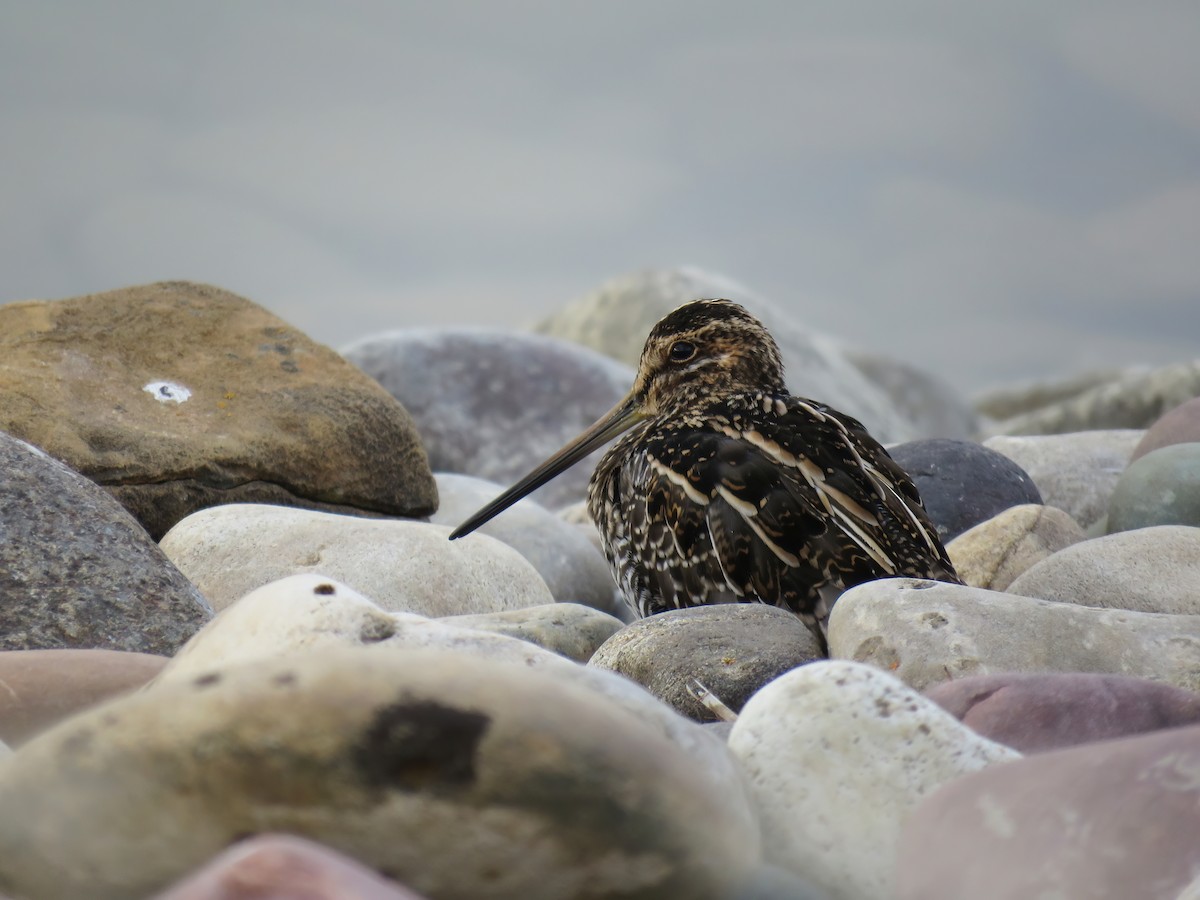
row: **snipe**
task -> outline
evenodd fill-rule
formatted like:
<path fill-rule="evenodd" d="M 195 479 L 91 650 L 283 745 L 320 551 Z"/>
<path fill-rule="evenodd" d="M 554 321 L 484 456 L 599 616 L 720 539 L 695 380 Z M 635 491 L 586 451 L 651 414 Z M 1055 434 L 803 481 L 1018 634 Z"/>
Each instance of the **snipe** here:
<path fill-rule="evenodd" d="M 607 441 L 629 431 L 603 458 L 589 482 L 588 505 L 621 591 L 641 617 L 676 608 L 731 601 L 759 601 L 792 610 L 806 622 L 824 646 L 823 625 L 836 598 L 848 587 L 885 576 L 909 576 L 955 582 L 959 579 L 909 477 L 858 421 L 816 401 L 788 395 L 777 345 L 762 324 L 738 305 L 726 300 L 699 300 L 672 311 L 652 329 L 642 353 L 636 380 L 630 393 L 593 426 L 457 528 L 450 539 L 466 535 Z"/>

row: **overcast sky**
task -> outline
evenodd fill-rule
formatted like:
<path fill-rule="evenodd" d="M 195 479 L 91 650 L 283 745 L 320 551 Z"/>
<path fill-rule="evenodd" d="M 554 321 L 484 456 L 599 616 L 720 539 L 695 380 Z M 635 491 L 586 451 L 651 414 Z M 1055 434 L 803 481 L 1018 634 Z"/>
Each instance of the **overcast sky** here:
<path fill-rule="evenodd" d="M 1200 356 L 1200 4 L 1193 0 L 971 0 L 716 3 L 685 0 L 410 2 L 125 2 L 0 0 L 0 299 L 57 298 L 172 277 L 208 281 L 248 296 L 330 345 L 404 325 L 521 323 L 536 319 L 612 276 L 645 266 L 698 265 L 742 282 L 819 330 L 923 364 L 967 388 L 1129 362 L 1161 363 Z"/>

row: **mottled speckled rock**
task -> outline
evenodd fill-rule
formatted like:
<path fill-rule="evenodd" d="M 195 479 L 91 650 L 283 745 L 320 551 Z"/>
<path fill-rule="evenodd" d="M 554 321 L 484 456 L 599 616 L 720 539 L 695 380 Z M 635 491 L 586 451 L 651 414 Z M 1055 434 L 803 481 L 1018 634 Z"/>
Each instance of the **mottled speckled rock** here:
<path fill-rule="evenodd" d="M 1200 443 L 1178 443 L 1150 452 L 1131 463 L 1119 480 L 1110 500 L 1107 529 L 1110 533 L 1138 529 L 1158 525 L 1177 525 L 1200 526 Z"/>
<path fill-rule="evenodd" d="M 745 768 L 761 813 L 766 860 L 800 873 L 839 900 L 890 900 L 893 866 L 902 822 L 920 800 L 943 783 L 995 763 L 1020 758 L 1017 752 L 980 737 L 937 706 L 878 669 L 843 661 L 816 662 L 786 674 L 767 685 L 746 704 L 729 737 L 729 747 Z"/>
<path fill-rule="evenodd" d="M 1104 536 L 1069 546 L 1033 566 L 1010 584 L 1007 591 L 1024 596 L 1096 607 L 1123 609 L 1149 613 L 1200 614 L 1200 528 L 1173 525 L 1141 529 Z"/>
<path fill-rule="evenodd" d="M 166 557 L 128 512 L 96 485 L 29 444 L 0 432 L 0 650 L 92 648 L 171 654 L 213 615 L 210 606 L 197 590 Z"/>
<path fill-rule="evenodd" d="M 242 836 L 280 830 L 323 843 L 434 897 L 501 896 L 532 898 L 667 897 L 720 898 L 758 862 L 757 835 L 739 813 L 738 784 L 721 785 L 650 724 L 592 691 L 539 672 L 453 653 L 375 649 L 317 651 L 283 660 L 231 667 L 180 683 L 163 684 L 74 718 L 29 743 L 0 767 L 0 889 L 43 898 L 129 898 L 162 889 Z"/>
<path fill-rule="evenodd" d="M 0 428 L 39 446 L 108 489 L 156 539 L 196 509 L 228 502 L 269 502 L 332 510 L 394 515 L 425 515 L 437 507 L 436 488 L 410 417 L 384 390 L 333 352 L 249 301 L 212 286 L 168 281 L 54 302 L 11 303 L 0 307 Z"/>
<path fill-rule="evenodd" d="M 1200 394 L 1200 360 L 1172 365 L 1147 371 L 1136 369 L 1126 376 L 1103 382 L 1059 402 L 1012 417 L 993 426 L 993 432 L 1001 434 L 1053 434 L 1127 428 L 1147 428 L 1167 411 Z"/>
<path fill-rule="evenodd" d="M 598 649 L 588 665 L 618 673 L 636 681 L 683 714 L 701 721 L 715 720 L 715 715 L 694 698 L 687 686 L 696 678 L 734 712 L 740 710 L 748 698 L 764 685 L 792 668 L 825 657 L 810 630 L 794 615 L 782 609 L 756 604 L 725 604 L 670 611 L 638 620 L 612 636 Z"/>
<path fill-rule="evenodd" d="M 931 439 L 906 443 L 887 448 L 890 455 L 911 477 L 919 492 L 926 509 L 944 543 L 1011 506 L 1031 503 L 1040 504 L 1042 499 L 1031 479 L 1021 468 L 1007 458 L 974 442 L 939 439 Z"/>
<path fill-rule="evenodd" d="M 156 895 L 153 900 L 301 900 L 422 900 L 423 896 L 379 875 L 368 867 L 327 847 L 292 835 L 271 834 L 253 837 L 234 844 L 183 881 Z"/>
<path fill-rule="evenodd" d="M 434 471 L 471 475 L 506 485 L 517 480 L 607 412 L 633 384 L 634 370 L 584 347 L 544 336 L 486 329 L 408 329 L 365 338 L 342 349 L 343 355 L 385 387 L 413 415 Z M 585 497 L 587 482 L 602 452 L 598 451 L 533 494 L 534 499 L 553 509 Z"/>
<path fill-rule="evenodd" d="M 606 697 L 658 731 L 680 748 L 719 784 L 732 785 L 739 778 L 723 741 L 675 712 L 634 682 L 613 673 L 583 666 L 532 643 L 498 633 L 452 626 L 409 613 L 388 613 L 343 584 L 319 576 L 301 575 L 265 586 L 232 605 L 183 648 L 165 668 L 156 683 L 161 684 L 203 676 L 207 671 L 316 650 L 355 648 L 378 649 L 404 653 L 427 650 L 464 655 L 514 665 L 523 670 L 543 670 L 560 682 L 575 684 Z M 752 830 L 753 817 L 743 802 L 741 813 Z"/>
<path fill-rule="evenodd" d="M 1022 504 L 1007 509 L 961 534 L 945 546 L 958 574 L 966 585 L 1004 591 L 1013 580 L 1033 565 L 1061 549 L 1083 540 L 1085 536 L 1078 524 L 1066 513 L 1054 507 L 1032 504 Z"/>
<path fill-rule="evenodd" d="M 476 531 L 502 541 L 517 550 L 537 569 L 556 600 L 583 604 L 625 619 L 632 617 L 628 606 L 620 596 L 606 560 L 596 544 L 578 527 L 551 513 L 534 501 L 522 500 Z M 468 476 L 439 473 L 436 477 L 441 503 L 439 510 L 430 519 L 431 523 L 455 527 L 499 494 L 503 487 Z"/>
<path fill-rule="evenodd" d="M 580 663 L 586 663 L 601 645 L 625 626 L 621 620 L 587 606 L 574 603 L 562 602 L 509 611 L 483 614 L 448 616 L 435 620 L 445 625 L 500 634 L 532 643 Z"/>
<path fill-rule="evenodd" d="M 1200 694 L 1140 678 L 1076 673 L 1007 673 L 964 678 L 935 685 L 924 694 L 978 733 L 1023 753 L 1042 752 L 1059 748 L 1200 723 Z"/>
<path fill-rule="evenodd" d="M 994 421 L 1002 421 L 1049 407 L 1059 405 L 1092 389 L 1148 373 L 1151 369 L 1146 366 L 1129 366 L 1072 374 L 1062 379 L 1040 379 L 1032 382 L 1003 385 L 988 390 L 978 395 L 974 401 L 975 410 Z"/>
<path fill-rule="evenodd" d="M 892 673 L 919 691 L 950 678 L 1010 672 L 1086 672 L 1128 675 L 1162 682 L 1200 692 L 1200 616 L 1155 614 L 1092 608 L 969 587 L 915 579 L 886 579 L 859 585 L 841 595 L 830 618 L 828 636 L 832 656 L 869 663 Z"/>
<path fill-rule="evenodd" d="M 1128 463 L 1129 455 L 1144 433 L 1139 430 L 1124 429 L 1043 436 L 1001 436 L 989 438 L 984 445 L 1010 458 L 1025 470 L 1036 484 L 1045 504 L 1064 510 L 1085 529 L 1105 514 L 1113 489 Z"/>
<path fill-rule="evenodd" d="M 1174 900 L 1200 867 L 1200 778 L 1200 726 L 1040 754 L 958 779 L 928 798 L 905 824 L 899 857 L 897 900 L 1023 900 L 1035 898 Z"/>
<path fill-rule="evenodd" d="M 162 548 L 219 611 L 259 586 L 296 574 L 315 572 L 346 583 L 387 609 L 434 616 L 499 611 L 553 602 L 553 597 L 537 572 L 517 551 L 491 538 L 476 535 L 454 542 L 447 540 L 450 528 L 421 522 L 368 519 L 274 506 L 239 504 L 203 510 L 180 522 L 161 542 Z"/>
<path fill-rule="evenodd" d="M 1200 442 L 1200 397 L 1196 397 L 1168 411 L 1152 424 L 1147 430 L 1130 457 L 1131 461 L 1135 461 L 1146 454 L 1158 449 L 1176 444 Z"/>
<path fill-rule="evenodd" d="M 109 698 L 138 689 L 154 678 L 168 661 L 166 657 L 142 653 L 82 649 L 74 650 L 0 651 L 0 737 L 13 746 L 18 746 L 63 718 Z"/>
<path fill-rule="evenodd" d="M 636 368 L 648 332 L 663 316 L 684 303 L 703 298 L 725 298 L 743 305 L 766 326 L 780 347 L 788 385 L 800 396 L 811 397 L 861 420 L 879 441 L 895 441 L 918 437 L 918 430 L 900 414 L 888 396 L 851 363 L 833 340 L 809 331 L 784 311 L 728 279 L 698 269 L 686 268 L 643 270 L 609 280 L 587 296 L 573 302 L 536 326 L 537 331 L 586 345 Z"/>

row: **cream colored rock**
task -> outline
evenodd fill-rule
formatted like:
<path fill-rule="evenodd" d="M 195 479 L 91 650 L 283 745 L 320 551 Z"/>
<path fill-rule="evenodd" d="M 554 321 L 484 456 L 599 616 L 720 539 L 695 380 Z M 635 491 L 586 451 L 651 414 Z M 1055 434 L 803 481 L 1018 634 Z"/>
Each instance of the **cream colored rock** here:
<path fill-rule="evenodd" d="M 188 681 L 164 684 L 80 715 L 35 739 L 0 767 L 0 891 L 47 900 L 84 897 L 100 900 L 145 896 L 168 885 L 244 835 L 277 831 L 313 839 L 389 874 L 430 897 L 604 898 L 653 897 L 721 898 L 759 862 L 760 846 L 740 813 L 739 785 L 719 783 L 651 724 L 595 693 L 544 673 L 457 653 L 376 648 L 322 651 L 213 671 Z"/>
<path fill-rule="evenodd" d="M 550 603 L 554 598 L 537 572 L 517 551 L 497 540 L 475 535 L 460 541 L 449 542 L 447 527 L 405 520 L 369 519 L 265 505 L 236 504 L 203 510 L 182 520 L 162 539 L 161 548 L 219 611 L 259 586 L 296 574 L 318 573 L 342 582 L 370 597 L 384 609 L 433 616 L 493 612 Z"/>
<path fill-rule="evenodd" d="M 566 650 L 576 655 L 587 654 L 622 623 L 615 619 L 576 604 L 552 604 L 499 614 L 432 619 L 414 614 L 388 612 L 347 586 L 322 575 L 295 575 L 258 588 L 230 606 L 191 639 L 168 664 L 160 678 L 174 680 L 233 663 L 276 657 L 316 648 L 382 645 L 411 649 L 427 647 L 456 648 L 525 665 L 535 665 L 544 655 L 535 644 L 552 651 Z"/>
<path fill-rule="evenodd" d="M 829 620 L 828 637 L 832 656 L 869 663 L 890 672 L 917 690 L 967 675 L 1012 672 L 1088 672 L 1137 676 L 1200 692 L 1200 616 L 1156 614 L 1094 608 L 1037 599 L 960 585 L 904 578 L 873 581 L 855 587 L 841 595 Z"/>
<path fill-rule="evenodd" d="M 1007 589 L 1010 593 L 1067 603 L 1151 613 L 1190 615 L 1200 614 L 1200 527 L 1165 525 L 1115 533 L 1072 545 L 1044 559 L 1012 582 Z"/>
<path fill-rule="evenodd" d="M 1083 531 L 1068 514 L 1055 507 L 1032 504 L 1023 504 L 1009 508 L 963 533 L 945 547 L 959 575 L 967 585 L 1002 591 L 1017 577 L 1029 568 L 1059 550 L 1085 539 Z"/>
<path fill-rule="evenodd" d="M 678 714 L 638 685 L 619 675 L 582 666 L 528 641 L 498 633 L 454 626 L 412 614 L 386 612 L 347 586 L 320 576 L 302 574 L 262 587 L 224 611 L 174 657 L 156 681 L 156 685 L 174 684 L 231 666 L 280 658 L 314 650 L 367 647 L 406 652 L 426 650 L 451 653 L 545 671 L 559 681 L 573 683 L 595 692 L 628 710 L 679 746 L 719 783 L 736 784 L 738 776 L 724 743 Z M 743 803 L 743 814 L 747 829 L 754 832 L 753 817 Z"/>
<path fill-rule="evenodd" d="M 901 824 L 919 800 L 947 781 L 994 763 L 1021 758 L 1019 753 L 980 737 L 946 712 L 893 677 L 873 667 L 845 661 L 816 662 L 791 671 L 765 686 L 747 703 L 729 735 L 729 746 L 747 773 L 762 818 L 765 860 L 804 875 L 837 900 L 889 900 Z"/>

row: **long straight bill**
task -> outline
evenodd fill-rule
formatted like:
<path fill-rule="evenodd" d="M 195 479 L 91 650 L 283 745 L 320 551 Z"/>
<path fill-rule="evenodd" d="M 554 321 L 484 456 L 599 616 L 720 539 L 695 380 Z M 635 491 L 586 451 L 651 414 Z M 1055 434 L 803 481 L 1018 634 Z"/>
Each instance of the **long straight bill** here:
<path fill-rule="evenodd" d="M 450 541 L 467 535 L 607 442 L 627 430 L 644 417 L 639 406 L 631 393 L 588 429 L 456 528 L 449 536 Z"/>

